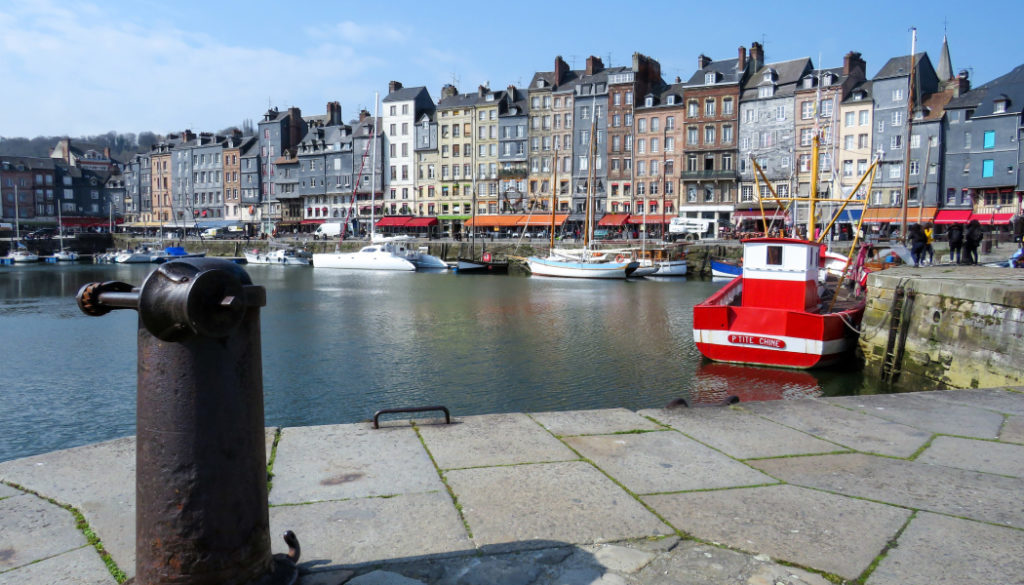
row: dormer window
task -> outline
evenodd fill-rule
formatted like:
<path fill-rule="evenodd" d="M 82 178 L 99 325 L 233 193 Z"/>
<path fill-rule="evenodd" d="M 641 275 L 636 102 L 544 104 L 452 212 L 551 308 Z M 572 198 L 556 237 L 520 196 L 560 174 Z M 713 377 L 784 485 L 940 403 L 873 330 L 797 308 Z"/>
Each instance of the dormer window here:
<path fill-rule="evenodd" d="M 653 107 L 654 105 L 654 100 L 653 96 L 647 96 L 645 99 L 645 106 L 648 107 Z"/>
<path fill-rule="evenodd" d="M 1001 95 L 996 99 L 994 101 L 994 106 L 993 113 L 997 114 L 1001 114 L 1006 113 L 1009 102 L 1009 98 L 1005 95 Z"/>
<path fill-rule="evenodd" d="M 809 89 L 814 87 L 814 79 L 812 76 L 808 76 L 803 79 L 803 88 L 805 89 Z"/>
<path fill-rule="evenodd" d="M 713 84 L 717 82 L 717 72 L 709 72 L 705 74 L 705 84 Z"/>
<path fill-rule="evenodd" d="M 774 95 L 775 87 L 774 85 L 765 85 L 758 88 L 758 98 L 769 98 Z"/>
<path fill-rule="evenodd" d="M 770 82 L 774 81 L 777 77 L 776 71 L 773 69 L 767 69 L 763 75 L 763 82 Z"/>
<path fill-rule="evenodd" d="M 676 96 L 674 95 L 669 95 L 667 98 L 667 104 L 670 105 L 674 105 L 676 102 Z"/>

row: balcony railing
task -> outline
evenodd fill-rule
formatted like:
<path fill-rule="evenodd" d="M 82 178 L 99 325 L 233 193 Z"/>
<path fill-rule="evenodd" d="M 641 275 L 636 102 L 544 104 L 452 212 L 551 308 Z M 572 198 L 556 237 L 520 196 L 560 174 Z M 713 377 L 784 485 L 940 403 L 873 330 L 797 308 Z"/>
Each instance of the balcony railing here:
<path fill-rule="evenodd" d="M 682 180 L 712 180 L 729 179 L 734 180 L 738 178 L 738 173 L 734 170 L 701 170 L 697 171 L 682 171 L 680 174 Z"/>

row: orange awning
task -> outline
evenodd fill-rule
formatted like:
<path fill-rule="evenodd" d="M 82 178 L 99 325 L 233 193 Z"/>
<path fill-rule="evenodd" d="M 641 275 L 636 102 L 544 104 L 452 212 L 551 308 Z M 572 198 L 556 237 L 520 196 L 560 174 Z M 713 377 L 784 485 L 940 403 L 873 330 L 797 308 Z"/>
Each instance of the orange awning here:
<path fill-rule="evenodd" d="M 890 208 L 868 208 L 865 212 L 863 221 L 867 223 L 894 223 L 903 221 L 903 212 L 901 208 L 892 207 Z M 930 222 L 934 219 L 937 209 L 934 207 L 909 207 L 906 211 L 906 221 L 909 223 L 917 223 Z"/>
<path fill-rule="evenodd" d="M 552 225 L 552 219 L 550 214 L 540 214 L 542 215 L 524 216 L 520 216 L 520 219 L 516 225 L 521 226 L 540 226 L 540 227 Z M 559 226 L 563 224 L 568 219 L 569 215 L 567 214 L 555 214 L 554 225 Z"/>
<path fill-rule="evenodd" d="M 478 215 L 465 221 L 464 225 L 468 227 L 512 227 L 518 225 L 518 221 L 523 217 L 520 215 Z"/>
<path fill-rule="evenodd" d="M 634 214 L 629 217 L 628 223 L 633 224 L 665 224 L 669 223 L 671 217 L 676 217 L 674 216 L 667 216 L 659 214 L 647 214 L 646 216 Z"/>
<path fill-rule="evenodd" d="M 399 227 L 404 226 L 413 218 L 408 216 L 384 216 L 375 225 L 378 227 Z"/>
<path fill-rule="evenodd" d="M 624 225 L 629 220 L 630 214 L 613 214 L 605 214 L 599 221 L 597 225 L 600 226 L 615 226 L 615 227 Z"/>

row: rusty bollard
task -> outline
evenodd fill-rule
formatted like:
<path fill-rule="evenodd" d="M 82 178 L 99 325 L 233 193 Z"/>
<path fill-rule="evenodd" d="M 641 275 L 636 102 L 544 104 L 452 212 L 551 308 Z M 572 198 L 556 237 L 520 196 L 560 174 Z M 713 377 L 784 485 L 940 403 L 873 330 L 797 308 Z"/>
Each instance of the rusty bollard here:
<path fill-rule="evenodd" d="M 266 304 L 265 288 L 253 284 L 248 274 L 236 264 L 221 259 L 191 258 L 161 264 L 138 288 L 117 281 L 84 285 L 76 295 L 80 309 L 96 317 L 115 309 L 132 308 L 139 313 L 138 350 L 136 481 L 136 585 L 283 584 L 296 582 L 299 545 L 291 531 L 285 534 L 289 555 L 272 555 L 269 530 L 259 309 Z"/>

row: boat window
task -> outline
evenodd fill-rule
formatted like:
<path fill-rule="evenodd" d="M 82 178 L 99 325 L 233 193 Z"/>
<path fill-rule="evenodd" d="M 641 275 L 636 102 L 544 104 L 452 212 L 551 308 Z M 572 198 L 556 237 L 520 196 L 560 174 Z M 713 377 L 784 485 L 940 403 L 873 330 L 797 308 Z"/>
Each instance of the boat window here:
<path fill-rule="evenodd" d="M 767 254 L 766 265 L 773 265 L 777 266 L 782 265 L 782 253 L 783 251 L 782 246 L 767 246 Z"/>

